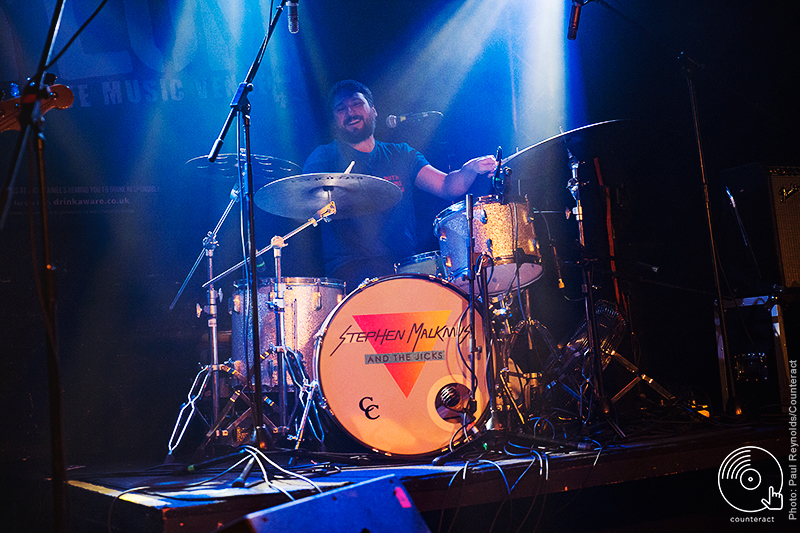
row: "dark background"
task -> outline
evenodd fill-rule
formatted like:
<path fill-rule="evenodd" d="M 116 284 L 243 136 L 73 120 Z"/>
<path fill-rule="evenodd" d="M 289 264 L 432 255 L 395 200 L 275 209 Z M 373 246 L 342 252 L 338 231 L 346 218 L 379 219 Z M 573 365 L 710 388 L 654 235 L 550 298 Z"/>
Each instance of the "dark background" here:
<path fill-rule="evenodd" d="M 434 165 L 445 171 L 502 146 L 507 155 L 569 130 L 607 120 L 630 119 L 629 125 L 591 136 L 580 174 L 589 184 L 585 193 L 590 246 L 607 251 L 602 195 L 596 185 L 593 158 L 597 157 L 613 198 L 612 214 L 622 266 L 636 341 L 622 344 L 645 372 L 676 393 L 691 391 L 719 410 L 721 402 L 712 310 L 715 296 L 699 162 L 685 67 L 692 67 L 712 206 L 719 219 L 718 233 L 736 241 L 736 228 L 728 223 L 720 172 L 749 164 L 800 165 L 796 142 L 798 45 L 787 2 L 611 2 L 584 6 L 577 40 L 566 40 L 566 11 L 549 29 L 525 20 L 548 2 L 351 1 L 346 4 L 305 0 L 300 5 L 301 33 L 291 36 L 280 21 L 252 93 L 253 152 L 301 163 L 317 144 L 328 142 L 326 92 L 337 79 L 357 78 L 373 88 L 379 115 L 378 138 L 408 142 L 423 151 Z M 195 317 L 195 304 L 205 300 L 203 262 L 173 311 L 167 309 L 200 251 L 203 236 L 215 226 L 227 203 L 231 184 L 199 177 L 185 162 L 208 152 L 226 116 L 232 92 L 245 75 L 265 32 L 267 3 L 249 2 L 223 8 L 211 3 L 111 1 L 53 70 L 77 95 L 74 107 L 46 114 L 46 149 L 52 255 L 57 271 L 58 340 L 62 375 L 66 453 L 69 466 L 138 459 L 161 461 L 176 418 L 200 364 L 209 363 L 206 320 Z M 48 472 L 48 433 L 44 333 L 32 259 L 28 165 L 24 162 L 6 226 L 0 234 L 0 381 L 3 463 L 29 471 Z M 33 74 L 48 25 L 52 2 L 0 2 L 0 89 Z M 567 299 L 558 291 L 545 231 L 537 225 L 546 274 L 531 287 L 534 314 L 560 341 L 580 325 L 582 305 L 577 268 L 566 266 Z M 525 95 L 522 70 L 538 71 L 521 42 L 548 29 L 566 81 L 562 90 Z M 574 205 L 563 191 L 570 169 L 547 168 L 536 181 L 516 174 L 534 207 L 560 210 Z M 308 230 L 291 240 L 284 254 L 284 272 L 291 276 L 321 276 L 316 230 Z M 219 272 L 242 257 L 236 209 L 221 230 L 214 264 Z M 430 225 L 448 203 L 417 193 L 421 252 L 438 248 Z M 444 110 L 444 119 L 388 131 L 382 121 L 387 115 L 433 109 Z M 568 260 L 574 260 L 575 221 L 549 215 L 550 232 Z M 295 222 L 257 212 L 258 246 L 295 228 Z M 94 8 L 94 2 L 70 2 L 56 50 Z M 0 136 L 4 180 L 17 134 L 5 131 Z M 221 330 L 231 327 L 226 302 L 233 289 L 233 276 L 222 281 Z M 443 58 L 440 70 L 407 71 L 427 55 Z M 763 282 L 723 287 L 739 296 L 764 289 Z M 464 9 L 491 14 L 491 20 L 468 20 Z M 232 128 L 222 152 L 235 151 L 235 134 Z M 105 205 L 70 205 L 71 200 L 105 200 Z M 609 297 L 610 281 L 600 278 L 601 295 Z M 631 265 L 636 262 L 658 266 L 657 273 Z M 441 30 L 448 37 L 444 44 L 429 37 Z M 487 194 L 486 181 L 480 181 L 472 192 Z M 462 16 L 464 27 L 444 26 Z M 742 258 L 728 254 L 730 268 Z M 42 230 L 33 223 L 34 243 Z"/>

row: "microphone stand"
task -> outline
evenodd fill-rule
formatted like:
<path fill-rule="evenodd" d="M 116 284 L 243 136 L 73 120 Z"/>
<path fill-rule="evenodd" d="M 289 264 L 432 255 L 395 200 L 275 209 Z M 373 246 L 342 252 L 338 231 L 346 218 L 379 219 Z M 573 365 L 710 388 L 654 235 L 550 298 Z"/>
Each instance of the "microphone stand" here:
<path fill-rule="evenodd" d="M 51 59 L 64 7 L 64 0 L 57 0 L 37 71 L 24 90 L 19 118 L 21 130 L 12 157 L 9 174 L 4 188 L 0 193 L 0 231 L 3 227 L 12 202 L 13 187 L 20 167 L 22 156 L 32 133 L 37 138 L 34 147 L 40 194 L 41 243 L 44 266 L 42 273 L 42 293 L 40 297 L 46 335 L 46 363 L 48 384 L 53 524 L 54 531 L 65 531 L 69 509 L 68 494 L 65 489 L 66 479 L 65 453 L 64 449 L 62 391 L 56 328 L 56 310 L 55 267 L 52 262 L 46 192 L 46 180 L 44 162 L 44 139 L 41 116 L 41 99 L 43 85 L 55 80 L 55 76 L 45 72 Z"/>
<path fill-rule="evenodd" d="M 244 81 L 240 84 L 230 104 L 230 110 L 222 129 L 208 156 L 209 162 L 214 162 L 220 151 L 228 130 L 235 117 L 239 118 L 239 129 L 243 129 L 245 140 L 245 152 L 246 182 L 240 187 L 243 194 L 242 208 L 246 229 L 249 259 L 248 281 L 251 298 L 252 336 L 254 360 L 254 383 L 252 393 L 253 434 L 253 444 L 260 449 L 274 448 L 274 444 L 264 424 L 261 388 L 262 384 L 262 376 L 260 360 L 258 305 L 258 282 L 256 269 L 252 267 L 256 264 L 256 255 L 254 212 L 254 198 L 250 143 L 250 104 L 246 95 L 253 89 L 253 82 L 262 61 L 266 48 L 287 1 L 283 0 L 271 22 L 267 33 Z M 241 153 L 239 149 L 241 134 L 237 134 L 237 154 Z M 241 167 L 238 178 L 242 181 Z M 242 163 L 237 159 L 237 165 Z"/>
<path fill-rule="evenodd" d="M 473 198 L 472 194 L 467 194 L 465 198 L 465 204 L 467 223 L 467 246 L 468 278 L 469 288 L 468 292 L 469 302 L 469 321 L 470 333 L 469 342 L 471 379 L 470 398 L 468 408 L 468 412 L 474 415 L 477 408 L 477 398 L 478 379 L 476 375 L 476 354 L 479 349 L 477 345 L 475 322 L 475 295 L 474 290 L 475 272 L 473 258 L 474 247 L 473 224 Z"/>
<path fill-rule="evenodd" d="M 484 356 L 487 362 L 486 369 L 486 376 L 489 399 L 490 418 L 482 434 L 471 440 L 466 440 L 463 444 L 469 446 L 494 439 L 499 431 L 503 431 L 503 425 L 498 416 L 498 405 L 496 395 L 497 364 L 492 353 L 492 337 L 489 311 L 488 288 L 484 264 L 485 255 L 481 254 L 480 259 L 479 275 L 483 293 L 485 297 L 482 313 L 484 321 Z M 470 398 L 464 412 L 474 416 L 477 410 L 477 400 L 478 378 L 476 374 L 476 354 L 481 350 L 477 345 L 475 311 L 476 297 L 475 292 L 476 264 L 473 230 L 473 194 L 467 194 L 465 200 L 465 206 L 467 225 L 467 266 L 469 309 L 469 340 L 471 384 L 470 391 Z M 442 466 L 461 451 L 457 448 L 434 458 L 432 464 L 438 466 Z M 490 355 L 492 364 L 488 365 Z"/>
<path fill-rule="evenodd" d="M 733 372 L 733 363 L 730 359 L 730 353 L 728 336 L 724 311 L 724 303 L 722 298 L 718 252 L 713 229 L 705 160 L 700 127 L 694 78 L 696 70 L 700 66 L 684 54 L 680 54 L 684 64 L 682 69 L 687 81 L 691 105 L 692 117 L 697 148 L 704 199 L 704 203 L 716 292 L 716 304 L 722 340 L 723 359 L 726 363 L 726 380 L 730 393 L 727 405 L 722 407 L 730 414 L 738 416 L 742 414 L 742 407 L 735 392 L 735 380 Z"/>
<path fill-rule="evenodd" d="M 696 72 L 704 67 L 690 58 L 683 52 L 677 55 L 683 64 L 682 70 L 687 82 L 689 93 L 694 133 L 697 148 L 704 199 L 707 227 L 712 258 L 712 264 L 716 295 L 716 309 L 719 319 L 723 356 L 725 363 L 727 385 L 730 391 L 728 405 L 723 406 L 729 414 L 742 415 L 742 407 L 735 391 L 735 380 L 732 367 L 730 363 L 730 350 L 722 297 L 718 252 L 713 229 L 704 151 L 702 143 L 696 91 L 694 81 Z M 673 57 L 675 50 L 669 49 L 661 44 L 657 36 L 613 6 L 602 0 L 594 0 L 619 17 L 631 26 L 647 34 L 652 41 Z"/>

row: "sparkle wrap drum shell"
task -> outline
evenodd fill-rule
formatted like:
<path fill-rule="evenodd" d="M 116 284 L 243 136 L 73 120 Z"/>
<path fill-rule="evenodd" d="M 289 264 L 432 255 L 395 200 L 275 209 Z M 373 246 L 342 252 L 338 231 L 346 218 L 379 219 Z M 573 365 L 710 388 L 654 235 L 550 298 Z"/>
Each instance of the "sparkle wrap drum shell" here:
<path fill-rule="evenodd" d="M 341 302 L 344 296 L 344 282 L 336 279 L 293 277 L 284 279 L 284 335 L 283 344 L 290 349 L 301 354 L 303 367 L 309 378 L 314 379 L 313 355 L 314 351 L 314 336 L 331 311 Z M 232 359 L 246 361 L 245 354 L 249 353 L 252 362 L 252 349 L 249 290 L 245 281 L 237 281 L 234 285 L 234 293 L 231 300 L 230 309 L 232 317 Z M 268 307 L 276 290 L 274 278 L 261 278 L 259 282 L 258 294 L 259 336 L 260 349 L 263 354 L 276 342 L 275 313 Z M 268 355 L 262 363 L 262 382 L 269 387 L 277 386 L 277 364 L 274 355 Z"/>
<path fill-rule="evenodd" d="M 528 219 L 528 203 L 514 202 L 503 204 L 493 196 L 477 198 L 473 206 L 473 235 L 476 253 L 485 253 L 493 257 L 493 268 L 490 266 L 489 294 L 494 295 L 504 293 L 516 284 L 517 268 L 515 252 L 519 248 L 528 258 L 528 262 L 520 263 L 519 274 L 519 285 L 523 287 L 537 280 L 542 274 L 541 258 L 532 223 Z M 468 291 L 468 226 L 465 201 L 461 201 L 440 212 L 434 221 L 434 234 L 438 237 L 441 252 L 450 276 L 450 281 L 463 290 Z"/>

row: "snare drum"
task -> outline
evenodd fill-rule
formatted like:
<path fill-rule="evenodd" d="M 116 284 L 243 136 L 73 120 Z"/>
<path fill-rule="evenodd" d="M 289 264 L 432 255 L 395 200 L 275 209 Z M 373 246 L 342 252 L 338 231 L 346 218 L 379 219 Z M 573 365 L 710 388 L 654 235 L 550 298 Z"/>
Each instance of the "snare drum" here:
<path fill-rule="evenodd" d="M 400 274 L 424 274 L 447 279 L 447 272 L 444 263 L 444 259 L 439 251 L 432 251 L 414 255 L 399 262 L 394 265 L 395 273 Z"/>
<path fill-rule="evenodd" d="M 490 295 L 503 294 L 516 285 L 517 269 L 515 250 L 520 249 L 527 255 L 526 262 L 519 265 L 519 286 L 523 287 L 537 280 L 542 274 L 541 257 L 532 224 L 528 220 L 528 203 L 510 202 L 504 205 L 491 195 L 477 199 L 473 207 L 473 235 L 476 253 L 486 253 L 493 258 L 494 267 L 489 269 L 491 277 L 487 285 Z M 463 290 L 468 291 L 468 228 L 465 202 L 461 201 L 442 211 L 434 221 L 434 233 L 438 236 L 441 252 L 450 275 L 450 281 Z"/>
<path fill-rule="evenodd" d="M 468 402 L 472 374 L 469 370 L 469 329 L 468 302 L 463 293 L 445 281 L 425 276 L 397 275 L 376 280 L 350 293 L 325 321 L 319 333 L 315 356 L 316 369 L 324 404 L 332 418 L 350 435 L 369 448 L 391 455 L 417 456 L 437 452 L 460 440 L 463 411 Z M 477 381 L 476 399 L 479 410 L 475 415 L 481 420 L 488 402 L 485 355 L 479 352 L 476 356 L 475 377 Z M 476 313 L 476 336 L 482 340 L 483 330 L 480 313 Z M 477 420 L 468 418 L 467 422 L 472 426 Z"/>
<path fill-rule="evenodd" d="M 284 332 L 283 345 L 301 355 L 302 366 L 310 380 L 315 378 L 313 363 L 314 343 L 314 336 L 325 319 L 344 297 L 344 283 L 338 280 L 323 278 L 283 278 L 285 286 L 284 295 Z M 252 342 L 250 312 L 251 307 L 247 282 L 238 280 L 234 285 L 234 291 L 230 307 L 232 318 L 232 354 L 234 360 L 252 360 Z M 263 355 L 276 340 L 275 313 L 269 307 L 269 303 L 275 298 L 275 278 L 259 279 L 258 300 L 259 330 L 259 345 Z M 262 383 L 269 387 L 277 386 L 277 361 L 272 353 L 263 360 Z M 250 354 L 250 358 L 245 358 L 245 354 Z"/>

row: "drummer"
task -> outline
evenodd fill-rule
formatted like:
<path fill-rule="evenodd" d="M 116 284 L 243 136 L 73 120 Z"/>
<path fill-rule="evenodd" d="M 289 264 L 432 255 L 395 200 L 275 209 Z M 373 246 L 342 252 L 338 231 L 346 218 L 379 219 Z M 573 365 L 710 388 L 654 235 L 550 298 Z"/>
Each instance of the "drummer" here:
<path fill-rule="evenodd" d="M 361 217 L 336 220 L 322 226 L 323 259 L 325 276 L 346 281 L 347 291 L 352 291 L 366 279 L 394 274 L 394 264 L 416 253 L 415 212 L 411 188 L 415 186 L 426 192 L 445 199 L 453 199 L 466 193 L 478 175 L 495 171 L 496 161 L 492 155 L 471 159 L 458 170 L 446 174 L 432 166 L 420 152 L 405 143 L 387 143 L 374 139 L 377 114 L 370 88 L 355 80 L 342 80 L 332 88 L 329 96 L 336 139 L 331 143 L 319 146 L 310 154 L 303 168 L 303 174 L 316 173 L 344 172 L 354 162 L 351 173 L 380 177 L 397 185 L 403 193 L 402 198 L 394 207 Z"/>

